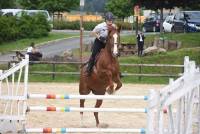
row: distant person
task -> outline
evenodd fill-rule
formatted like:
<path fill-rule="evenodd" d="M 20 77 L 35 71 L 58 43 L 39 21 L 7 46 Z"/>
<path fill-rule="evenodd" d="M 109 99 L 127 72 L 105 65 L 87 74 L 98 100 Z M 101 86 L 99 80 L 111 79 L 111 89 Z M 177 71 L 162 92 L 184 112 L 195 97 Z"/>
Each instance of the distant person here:
<path fill-rule="evenodd" d="M 24 54 L 20 53 L 22 52 L 16 51 L 16 56 L 18 60 L 19 61 L 23 61 L 21 60 L 25 58 Z"/>
<path fill-rule="evenodd" d="M 142 56 L 143 55 L 144 41 L 145 38 L 143 33 L 141 32 L 139 32 L 138 36 L 137 34 L 137 38 L 138 52 L 138 56 Z"/>
<path fill-rule="evenodd" d="M 30 61 L 38 61 L 42 58 L 42 54 L 36 49 L 34 42 L 33 41 L 30 45 L 30 46 L 29 48 L 28 46 L 27 53 L 29 56 Z"/>
<path fill-rule="evenodd" d="M 29 54 L 35 52 L 34 48 L 35 50 L 35 45 L 33 41 L 28 48 L 27 50 L 27 54 Z"/>

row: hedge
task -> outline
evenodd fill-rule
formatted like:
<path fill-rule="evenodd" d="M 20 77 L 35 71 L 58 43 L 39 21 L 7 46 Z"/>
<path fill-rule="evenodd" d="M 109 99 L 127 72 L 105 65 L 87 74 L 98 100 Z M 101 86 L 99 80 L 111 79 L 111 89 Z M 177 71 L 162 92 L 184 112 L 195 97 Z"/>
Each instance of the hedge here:
<path fill-rule="evenodd" d="M 78 21 L 69 22 L 65 21 L 61 20 L 63 21 L 54 21 L 53 25 L 54 27 L 54 29 L 61 30 L 65 29 L 78 30 L 80 29 L 80 22 Z M 98 24 L 102 22 L 83 22 L 83 23 L 84 30 L 88 30 L 90 31 Z M 114 22 L 118 25 L 121 25 L 123 30 L 131 30 L 133 26 L 133 24 L 125 22 L 119 21 Z"/>
<path fill-rule="evenodd" d="M 50 24 L 49 23 L 46 19 L 44 15 L 38 14 L 37 15 L 31 16 L 25 15 L 21 15 L 23 16 L 19 18 L 11 16 L 0 16 L 0 42 L 13 41 L 18 39 L 27 38 L 37 38 L 43 36 L 47 36 L 49 31 L 51 30 Z"/>

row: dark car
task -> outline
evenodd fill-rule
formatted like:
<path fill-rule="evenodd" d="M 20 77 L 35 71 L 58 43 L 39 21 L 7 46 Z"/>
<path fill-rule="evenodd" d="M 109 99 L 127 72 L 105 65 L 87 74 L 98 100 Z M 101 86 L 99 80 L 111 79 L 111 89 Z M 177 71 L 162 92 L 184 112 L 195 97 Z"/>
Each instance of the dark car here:
<path fill-rule="evenodd" d="M 160 15 L 153 14 L 155 15 L 151 15 L 145 19 L 143 26 L 143 32 L 159 32 L 160 30 Z"/>
<path fill-rule="evenodd" d="M 182 11 L 182 12 L 175 14 L 174 19 L 172 23 L 173 23 L 172 31 L 175 32 L 200 32 L 200 11 Z"/>

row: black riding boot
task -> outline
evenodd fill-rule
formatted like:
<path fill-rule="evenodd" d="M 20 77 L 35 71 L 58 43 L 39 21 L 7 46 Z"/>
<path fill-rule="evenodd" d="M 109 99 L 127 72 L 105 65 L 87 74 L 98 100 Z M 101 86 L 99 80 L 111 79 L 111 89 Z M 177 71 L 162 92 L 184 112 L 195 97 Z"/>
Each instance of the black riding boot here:
<path fill-rule="evenodd" d="M 86 71 L 87 71 L 88 76 L 90 76 L 92 73 L 93 68 L 94 64 L 94 58 L 90 58 L 89 62 L 88 63 Z"/>

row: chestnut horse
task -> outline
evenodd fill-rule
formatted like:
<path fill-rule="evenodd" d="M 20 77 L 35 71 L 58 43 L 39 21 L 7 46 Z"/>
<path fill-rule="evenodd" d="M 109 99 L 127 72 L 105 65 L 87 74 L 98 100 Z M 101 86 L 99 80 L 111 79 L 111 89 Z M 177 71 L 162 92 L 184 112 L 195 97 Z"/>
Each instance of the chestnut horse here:
<path fill-rule="evenodd" d="M 122 86 L 122 84 L 120 80 L 120 71 L 118 59 L 118 48 L 120 41 L 120 37 L 119 32 L 121 31 L 113 27 L 110 27 L 108 31 L 108 35 L 105 48 L 101 50 L 99 54 L 97 59 L 98 59 L 94 67 L 93 66 L 93 70 L 92 75 L 88 76 L 86 70 L 87 66 L 82 66 L 80 76 L 79 91 L 80 95 L 87 95 L 91 92 L 91 90 L 94 95 L 105 95 L 105 92 L 112 94 Z M 96 126 L 100 128 L 98 116 L 98 112 L 94 112 L 94 114 L 96 122 Z M 103 100 L 96 100 L 96 103 L 95 108 L 99 108 L 102 104 Z M 81 99 L 80 102 L 80 107 L 84 107 L 84 105 L 85 99 Z M 81 116 L 81 121 L 83 118 L 83 112 L 80 112 Z M 117 85 L 114 89 L 114 83 L 118 84 Z"/>

